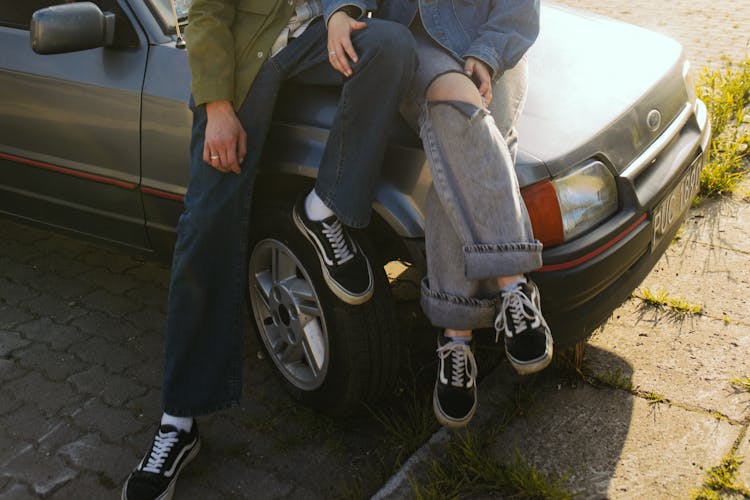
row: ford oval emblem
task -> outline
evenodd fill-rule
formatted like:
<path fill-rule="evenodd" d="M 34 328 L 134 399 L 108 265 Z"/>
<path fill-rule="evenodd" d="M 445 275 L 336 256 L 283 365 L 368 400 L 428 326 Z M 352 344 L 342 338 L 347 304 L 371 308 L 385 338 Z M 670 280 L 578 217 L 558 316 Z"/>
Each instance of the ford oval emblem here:
<path fill-rule="evenodd" d="M 656 109 L 652 109 L 647 115 L 646 119 L 646 123 L 648 128 L 651 132 L 658 130 L 661 124 L 662 117 L 660 112 Z"/>

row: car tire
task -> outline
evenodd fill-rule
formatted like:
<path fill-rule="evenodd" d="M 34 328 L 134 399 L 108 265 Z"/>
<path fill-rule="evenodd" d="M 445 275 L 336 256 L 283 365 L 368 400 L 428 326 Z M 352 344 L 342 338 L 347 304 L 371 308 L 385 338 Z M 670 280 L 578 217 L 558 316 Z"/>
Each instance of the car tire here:
<path fill-rule="evenodd" d="M 304 404 L 331 415 L 349 415 L 371 405 L 390 393 L 395 385 L 402 351 L 390 288 L 381 260 L 364 232 L 357 232 L 355 236 L 371 263 L 374 281 L 374 295 L 368 302 L 357 306 L 344 303 L 331 292 L 325 282 L 316 253 L 308 241 L 294 225 L 291 213 L 292 202 L 267 202 L 254 210 L 249 250 L 248 283 L 249 310 L 259 339 L 275 371 L 293 397 Z"/>

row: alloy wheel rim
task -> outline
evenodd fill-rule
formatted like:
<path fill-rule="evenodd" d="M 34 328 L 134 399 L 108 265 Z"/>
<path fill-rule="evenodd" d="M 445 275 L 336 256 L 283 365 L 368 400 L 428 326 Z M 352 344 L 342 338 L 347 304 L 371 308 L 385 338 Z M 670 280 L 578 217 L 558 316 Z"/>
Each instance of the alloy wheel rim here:
<path fill-rule="evenodd" d="M 248 280 L 252 308 L 256 323 L 267 352 L 279 370 L 291 384 L 303 390 L 312 390 L 320 387 L 325 379 L 329 362 L 329 345 L 325 319 L 320 300 L 305 269 L 291 250 L 280 241 L 273 239 L 264 239 L 255 246 L 250 258 Z"/>

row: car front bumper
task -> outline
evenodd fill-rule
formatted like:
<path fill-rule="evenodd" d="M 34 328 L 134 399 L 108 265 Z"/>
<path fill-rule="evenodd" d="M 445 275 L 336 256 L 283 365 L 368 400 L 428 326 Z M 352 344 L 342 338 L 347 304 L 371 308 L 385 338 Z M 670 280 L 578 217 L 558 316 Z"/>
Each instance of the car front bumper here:
<path fill-rule="evenodd" d="M 619 211 L 605 223 L 581 238 L 544 251 L 544 267 L 531 274 L 541 291 L 543 312 L 549 323 L 557 346 L 562 347 L 569 346 L 586 338 L 611 315 L 614 310 L 628 298 L 665 252 L 688 213 L 689 204 L 672 202 L 697 179 L 707 156 L 711 134 L 710 125 L 704 104 L 698 100 L 676 119 L 675 126 L 624 171 L 617 179 L 621 203 Z M 664 221 L 664 205 L 672 204 L 679 208 L 668 214 L 668 223 Z"/>

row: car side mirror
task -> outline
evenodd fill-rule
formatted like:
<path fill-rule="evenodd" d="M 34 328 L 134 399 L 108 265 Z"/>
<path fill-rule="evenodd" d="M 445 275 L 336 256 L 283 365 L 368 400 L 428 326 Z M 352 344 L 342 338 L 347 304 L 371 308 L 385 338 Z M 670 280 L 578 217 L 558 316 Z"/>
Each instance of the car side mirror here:
<path fill-rule="evenodd" d="M 32 17 L 30 27 L 31 48 L 38 54 L 51 54 L 80 51 L 105 46 L 113 45 L 115 26 L 115 14 L 110 12 L 104 13 L 92 2 L 76 2 L 76 3 L 57 5 L 37 10 Z"/>

